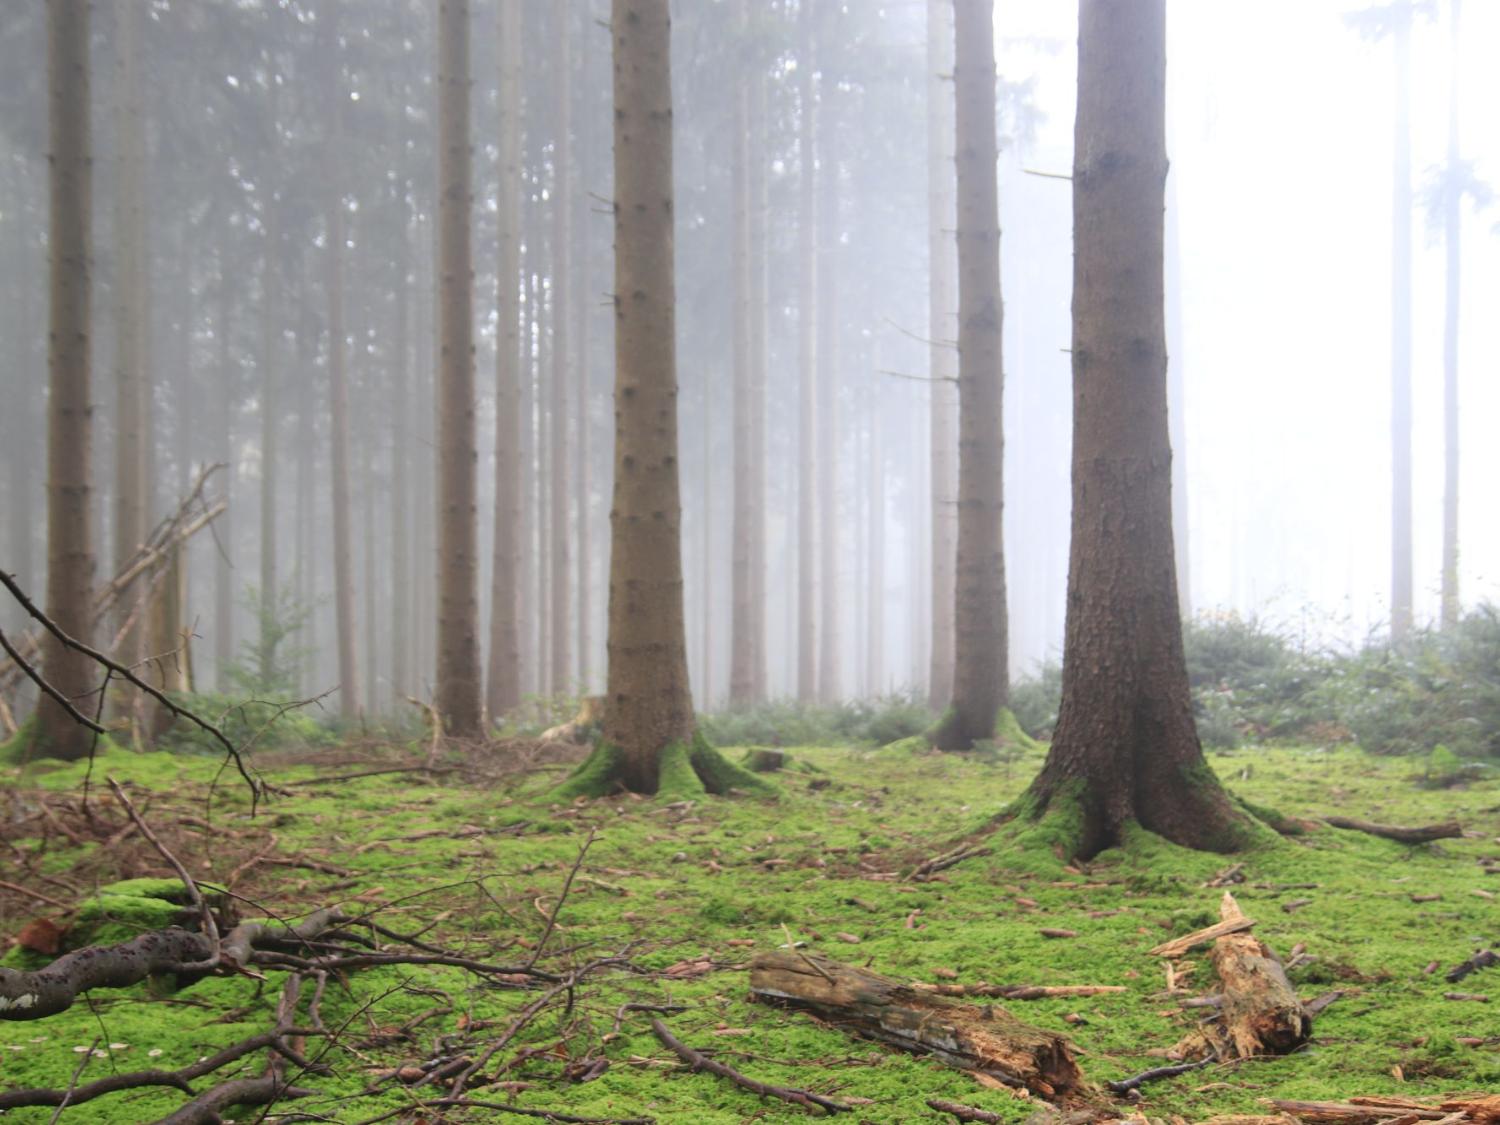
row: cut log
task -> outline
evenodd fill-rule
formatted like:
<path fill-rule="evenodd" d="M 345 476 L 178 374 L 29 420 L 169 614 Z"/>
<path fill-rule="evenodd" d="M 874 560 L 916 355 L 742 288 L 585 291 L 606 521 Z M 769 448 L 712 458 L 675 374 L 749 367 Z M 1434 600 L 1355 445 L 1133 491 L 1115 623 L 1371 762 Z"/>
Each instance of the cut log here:
<path fill-rule="evenodd" d="M 1455 820 L 1432 825 L 1417 827 L 1388 826 L 1337 816 L 1323 816 L 1324 822 L 1333 827 L 1362 832 L 1408 844 L 1418 844 L 1446 838 L 1462 838 L 1462 826 Z"/>
<path fill-rule="evenodd" d="M 1184 1055 L 1205 1050 L 1221 1058 L 1285 1054 L 1304 1044 L 1311 1034 L 1312 1018 L 1292 987 L 1278 958 L 1263 942 L 1241 928 L 1217 937 L 1210 957 L 1220 982 L 1219 1019 L 1204 1024 L 1177 1047 Z M 1231 893 L 1226 891 L 1221 902 L 1221 924 L 1247 921 Z"/>
<path fill-rule="evenodd" d="M 868 971 L 810 954 L 776 952 L 758 955 L 750 965 L 752 999 L 807 1010 L 838 1025 L 841 1029 L 920 1054 L 929 1054 L 948 1065 L 993 1077 L 1004 1084 L 1049 1099 L 1083 1095 L 1085 1083 L 1074 1057 L 1072 1045 L 1062 1036 L 1028 1026 L 1001 1009 L 964 1004 Z"/>

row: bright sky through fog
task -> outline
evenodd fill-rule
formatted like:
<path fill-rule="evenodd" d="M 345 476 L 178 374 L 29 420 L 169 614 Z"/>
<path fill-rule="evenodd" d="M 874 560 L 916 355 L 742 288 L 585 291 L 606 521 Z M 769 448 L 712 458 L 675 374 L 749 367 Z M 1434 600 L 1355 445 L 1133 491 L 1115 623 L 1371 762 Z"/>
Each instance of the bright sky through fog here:
<path fill-rule="evenodd" d="M 1327 0 L 1169 0 L 1169 117 L 1180 210 L 1194 596 L 1198 606 L 1259 610 L 1281 625 L 1329 628 L 1353 637 L 1385 622 L 1389 583 L 1389 307 L 1393 72 L 1391 43 L 1368 44 L 1344 24 L 1343 14 L 1361 5 Z M 1500 412 L 1500 323 L 1489 313 L 1500 290 L 1500 208 L 1478 216 L 1465 210 L 1461 378 L 1461 569 L 1464 600 L 1500 599 L 1500 528 L 1492 516 L 1500 457 L 1494 422 Z M 1435 617 L 1440 571 L 1443 251 L 1420 210 L 1414 217 L 1415 568 L 1419 618 Z M 1038 74 L 1038 101 L 1048 115 L 1037 146 L 1070 149 L 1076 60 L 1076 4 L 1062 0 L 1003 0 L 996 13 L 1001 69 L 1011 80 Z M 1463 7 L 1462 145 L 1483 176 L 1500 176 L 1500 144 L 1488 116 L 1500 99 L 1500 74 L 1487 57 L 1500 38 L 1500 3 L 1472 0 Z M 1413 181 L 1418 200 L 1427 170 L 1444 158 L 1449 84 L 1448 4 L 1443 1 L 1436 21 L 1418 20 L 1413 37 Z M 1016 41 L 1031 37 L 1061 39 L 1064 48 L 1051 57 Z"/>

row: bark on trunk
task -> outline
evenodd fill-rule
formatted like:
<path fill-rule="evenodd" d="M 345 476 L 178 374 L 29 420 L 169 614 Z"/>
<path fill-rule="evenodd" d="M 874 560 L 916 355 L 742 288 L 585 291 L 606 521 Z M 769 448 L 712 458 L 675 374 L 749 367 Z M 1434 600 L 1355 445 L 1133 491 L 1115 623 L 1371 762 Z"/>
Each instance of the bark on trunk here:
<path fill-rule="evenodd" d="M 816 326 L 817 258 L 815 150 L 815 114 L 812 54 L 813 22 L 811 0 L 799 0 L 799 35 L 798 98 L 800 118 L 798 150 L 799 168 L 799 255 L 801 267 L 798 316 L 799 336 L 798 499 L 797 699 L 804 704 L 816 701 L 818 692 L 816 659 L 818 655 L 817 584 L 817 420 L 818 416 Z"/>
<path fill-rule="evenodd" d="M 757 51 L 748 48 L 740 53 L 734 103 L 732 174 L 733 237 L 732 245 L 733 311 L 734 466 L 731 595 L 731 646 L 729 706 L 742 707 L 760 700 L 764 677 L 764 612 L 757 596 L 758 572 L 764 568 L 764 543 L 758 535 L 765 483 L 762 474 L 764 436 L 756 424 L 758 411 L 763 413 L 763 390 L 755 372 L 757 322 L 755 293 L 759 279 L 755 271 L 752 169 L 757 152 L 752 136 L 752 109 L 760 63 Z M 734 18 L 737 35 L 748 34 L 748 0 L 736 0 Z M 759 389 L 762 401 L 755 400 Z"/>
<path fill-rule="evenodd" d="M 954 96 L 950 86 L 954 65 L 953 0 L 927 0 L 927 105 L 928 183 L 930 440 L 931 606 L 931 646 L 928 674 L 928 701 L 933 711 L 945 707 L 952 698 L 954 667 L 954 626 L 958 477 L 957 441 L 958 415 L 956 291 L 956 206 L 954 198 Z"/>
<path fill-rule="evenodd" d="M 462 738 L 478 736 L 482 730 L 482 678 L 478 643 L 477 528 L 477 470 L 470 221 L 472 201 L 469 108 L 469 0 L 442 0 L 439 7 L 439 237 L 437 271 L 440 279 L 439 436 L 438 624 L 436 706 L 448 734 Z"/>
<path fill-rule="evenodd" d="M 573 578 L 570 561 L 571 522 L 569 515 L 569 388 L 572 342 L 569 337 L 569 313 L 571 306 L 573 231 L 572 227 L 571 56 L 571 15 L 568 3 L 553 3 L 557 55 L 553 58 L 553 146 L 551 294 L 552 352 L 550 400 L 551 431 L 549 480 L 550 500 L 550 556 L 548 561 L 550 590 L 550 682 L 553 693 L 567 692 L 572 684 L 570 592 Z"/>
<path fill-rule="evenodd" d="M 115 258 L 111 289 L 113 298 L 115 388 L 113 512 L 114 570 L 118 573 L 126 567 L 144 542 L 148 529 L 148 488 L 146 446 L 147 384 L 146 343 L 148 328 L 146 297 L 151 277 L 146 265 L 144 179 L 145 129 L 140 56 L 140 24 L 145 9 L 129 0 L 116 0 L 114 127 L 117 147 L 113 242 Z M 145 656 L 145 630 L 138 625 L 123 634 L 117 656 L 129 665 Z M 120 627 L 137 609 L 136 602 L 143 591 L 137 583 L 123 594 L 114 626 Z M 136 692 L 121 692 L 121 699 L 139 719 Z"/>
<path fill-rule="evenodd" d="M 1008 1085 L 1050 1100 L 1084 1092 L 1084 1079 L 1074 1059 L 1072 1045 L 1059 1035 L 1030 1027 L 998 1007 L 970 1005 L 906 985 L 866 970 L 811 955 L 777 952 L 758 955 L 750 965 L 752 999 L 809 1010 L 845 1030 L 921 1054 L 930 1054 L 948 1065 L 988 1075 Z"/>
<path fill-rule="evenodd" d="M 1003 540 L 1003 378 L 995 101 L 996 75 L 993 42 L 993 0 L 955 0 L 956 108 L 959 293 L 959 387 L 960 407 L 958 533 L 955 578 L 954 689 L 950 709 L 933 737 L 940 748 L 959 750 L 995 736 L 997 715 L 1008 699 L 1008 631 Z"/>
<path fill-rule="evenodd" d="M 499 15 L 499 148 L 497 300 L 495 503 L 493 535 L 487 708 L 492 722 L 516 707 L 521 701 L 518 574 L 521 537 L 520 502 L 521 452 L 520 366 L 522 361 L 519 290 L 519 238 L 521 177 L 520 74 L 521 60 L 521 0 L 502 0 Z"/>
<path fill-rule="evenodd" d="M 1163 0 L 1145 0 L 1128 8 L 1105 0 L 1082 0 L 1079 44 L 1079 94 L 1074 166 L 1073 441 L 1073 502 L 1062 700 L 1058 725 L 1045 766 L 1020 807 L 1035 816 L 1057 804 L 1075 827 L 1070 850 L 1085 857 L 1118 842 L 1131 820 L 1183 846 L 1230 851 L 1250 838 L 1248 819 L 1236 810 L 1203 759 L 1192 716 L 1184 657 L 1173 559 L 1163 303 L 1165 21 Z"/>
<path fill-rule="evenodd" d="M 1396 645 L 1405 640 L 1413 624 L 1412 527 L 1412 453 L 1411 234 L 1412 193 L 1411 184 L 1410 58 L 1411 0 L 1395 0 L 1392 6 L 1394 57 L 1394 128 L 1391 311 L 1392 590 L 1391 595 L 1391 639 Z"/>
<path fill-rule="evenodd" d="M 1459 411 L 1458 351 L 1461 298 L 1461 209 L 1463 188 L 1457 180 L 1460 167 L 1458 120 L 1458 101 L 1461 30 L 1461 1 L 1450 0 L 1450 93 L 1447 145 L 1447 184 L 1443 203 L 1445 262 L 1444 377 L 1444 474 L 1441 595 L 1441 626 L 1446 630 L 1456 626 L 1460 617 L 1458 520 L 1459 514 Z"/>
<path fill-rule="evenodd" d="M 87 0 L 47 0 L 50 155 L 49 279 L 48 566 L 46 612 L 62 631 L 81 641 L 90 642 L 94 563 L 91 510 L 92 458 L 90 375 L 91 326 L 90 321 L 90 136 L 89 5 Z M 51 685 L 87 712 L 95 686 L 91 661 L 63 645 L 48 633 L 42 644 L 42 667 Z M 37 710 L 37 750 L 68 761 L 88 755 L 92 733 L 74 722 L 60 705 L 44 695 Z"/>
<path fill-rule="evenodd" d="M 232 268 L 227 245 L 220 244 L 218 265 L 218 305 L 215 332 L 218 346 L 217 373 L 222 392 L 219 398 L 217 448 L 226 466 L 222 479 L 222 494 L 229 506 L 220 518 L 217 533 L 218 548 L 215 553 L 214 600 L 215 685 L 222 694 L 234 690 L 227 676 L 234 659 L 234 517 L 233 502 L 237 473 L 237 463 L 233 451 L 234 395 L 231 389 L 234 382 L 230 345 L 231 325 L 231 284 Z"/>
<path fill-rule="evenodd" d="M 398 700 L 414 694 L 409 647 L 411 640 L 411 606 L 410 461 L 411 433 L 408 416 L 410 396 L 410 251 L 411 223 L 404 200 L 410 185 L 403 184 L 394 308 L 395 332 L 392 377 L 391 551 L 392 555 L 391 642 L 391 690 Z"/>
<path fill-rule="evenodd" d="M 819 194 L 816 227 L 818 235 L 817 355 L 819 471 L 820 589 L 818 699 L 828 705 L 842 698 L 840 603 L 842 588 L 839 576 L 841 515 L 839 509 L 839 387 L 838 290 L 836 262 L 839 239 L 839 160 L 836 140 L 839 126 L 835 113 L 834 91 L 837 84 L 825 73 L 819 84 L 818 181 Z M 828 54 L 820 42 L 819 54 Z"/>
<path fill-rule="evenodd" d="M 620 778 L 633 792 L 655 792 L 662 751 L 692 738 L 693 717 L 686 662 L 680 539 L 681 517 L 677 451 L 672 113 L 669 0 L 613 0 L 614 90 L 616 385 L 616 441 L 610 586 L 608 700 L 604 738 L 620 751 Z"/>
<path fill-rule="evenodd" d="M 277 561 L 277 519 L 279 454 L 277 446 L 278 412 L 278 381 L 276 340 L 280 330 L 275 302 L 276 285 L 275 268 L 278 245 L 275 198 L 268 193 L 265 200 L 266 233 L 262 265 L 261 300 L 261 477 L 260 500 L 260 613 L 258 651 L 259 678 L 264 690 L 272 690 L 276 664 L 275 639 L 279 609 Z"/>

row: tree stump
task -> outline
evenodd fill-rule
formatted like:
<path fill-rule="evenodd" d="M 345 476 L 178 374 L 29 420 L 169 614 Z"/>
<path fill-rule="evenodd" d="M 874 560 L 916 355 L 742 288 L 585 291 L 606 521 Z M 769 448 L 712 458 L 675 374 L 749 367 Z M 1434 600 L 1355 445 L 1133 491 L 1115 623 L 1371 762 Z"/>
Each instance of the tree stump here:
<path fill-rule="evenodd" d="M 752 750 L 747 754 L 744 764 L 746 768 L 753 772 L 760 773 L 781 771 L 788 764 L 788 758 L 784 750 L 773 748 L 757 748 Z"/>
<path fill-rule="evenodd" d="M 1074 1058 L 1072 1045 L 1061 1035 L 1028 1026 L 998 1007 L 966 1004 L 909 986 L 875 973 L 810 954 L 776 952 L 757 956 L 750 966 L 752 999 L 810 1011 L 847 1031 L 919 1054 L 929 1054 L 951 1066 L 987 1075 L 1007 1085 L 1051 1100 L 1085 1094 L 1085 1081 Z"/>

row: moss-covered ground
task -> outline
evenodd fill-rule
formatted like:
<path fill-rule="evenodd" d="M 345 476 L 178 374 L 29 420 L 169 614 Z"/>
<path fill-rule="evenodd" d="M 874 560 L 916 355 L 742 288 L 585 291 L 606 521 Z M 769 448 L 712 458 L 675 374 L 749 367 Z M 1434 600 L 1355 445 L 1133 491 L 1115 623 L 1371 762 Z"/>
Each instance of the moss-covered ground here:
<path fill-rule="evenodd" d="M 1006 760 L 914 752 L 910 746 L 884 750 L 794 749 L 777 798 L 551 800 L 566 765 L 480 783 L 474 774 L 374 776 L 298 786 L 252 815 L 228 777 L 208 796 L 218 763 L 189 755 L 105 753 L 94 772 L 128 783 L 138 805 L 206 884 L 234 883 L 247 911 L 293 916 L 327 904 L 379 910 L 384 923 L 484 959 L 528 959 L 585 837 L 598 831 L 550 938 L 549 964 L 624 953 L 649 973 L 609 972 L 590 977 L 571 1010 L 551 1006 L 497 1057 L 507 1072 L 475 1095 L 583 1115 L 698 1123 L 801 1120 L 806 1113 L 680 1066 L 636 1014 L 611 1038 L 616 1008 L 629 1001 L 689 1005 L 667 1019 L 678 1037 L 756 1078 L 851 1099 L 862 1122 L 938 1122 L 926 1098 L 953 1098 L 1021 1122 L 1034 1108 L 930 1060 L 902 1055 L 794 1014 L 748 1002 L 745 961 L 791 936 L 826 954 L 913 981 L 1126 985 L 1125 993 L 1010 1005 L 1021 1018 L 1071 1035 L 1089 1078 L 1102 1083 L 1152 1067 L 1199 1014 L 1168 994 L 1153 944 L 1213 922 L 1220 892 L 1203 886 L 1233 861 L 1140 838 L 1079 870 L 994 836 L 994 850 L 918 883 L 903 874 L 977 829 L 1018 794 L 1041 763 L 1040 750 Z M 1451 986 L 1424 967 L 1453 965 L 1500 936 L 1500 834 L 1500 782 L 1434 791 L 1413 785 L 1414 764 L 1345 750 L 1259 749 L 1210 759 L 1233 793 L 1292 817 L 1334 812 L 1401 825 L 1457 817 L 1470 835 L 1417 848 L 1327 827 L 1238 857 L 1245 879 L 1233 889 L 1260 936 L 1284 957 L 1300 943 L 1309 958 L 1291 972 L 1303 996 L 1347 990 L 1317 1021 L 1312 1045 L 1290 1057 L 1214 1067 L 1145 1086 L 1143 1107 L 1152 1117 L 1258 1111 L 1264 1097 L 1330 1098 L 1359 1093 L 1433 1094 L 1500 1087 L 1500 967 Z M 323 1016 L 340 1034 L 334 1047 L 308 1042 L 333 1072 L 307 1081 L 321 1096 L 279 1108 L 353 1123 L 399 1107 L 416 1095 L 378 1076 L 401 1063 L 422 1063 L 467 1040 L 482 1048 L 536 992 L 484 986 L 459 969 L 409 966 L 361 971 L 327 993 Z M 90 1046 L 97 1050 L 82 1079 L 151 1066 L 174 1067 L 270 1027 L 279 984 L 273 978 L 207 978 L 177 992 L 143 987 L 94 995 L 65 1014 L 34 1022 L 0 1022 L 0 1088 L 67 1084 Z M 0 814 L 29 829 L 0 843 L 0 877 L 80 906 L 112 878 L 171 874 L 138 839 L 78 846 L 33 812 L 46 795 L 77 794 L 83 767 L 36 765 L 0 774 Z M 63 1122 L 147 1122 L 180 1105 L 182 1095 L 157 1089 L 115 1094 L 63 1112 Z M 383 752 L 371 749 L 309 764 L 263 762 L 267 777 L 280 784 L 369 769 Z M 57 909 L 0 890 L 0 934 Z M 608 1069 L 582 1084 L 563 1077 L 571 1061 L 604 1059 Z M 323 866 L 244 865 L 256 854 Z M 25 1109 L 5 1119 L 47 1123 L 52 1109 Z M 1491 995 L 1493 1003 L 1443 999 L 1453 989 Z M 492 1120 L 490 1110 L 457 1110 L 448 1120 Z M 1190 982 L 1207 992 L 1210 968 L 1202 962 Z M 259 1055 L 225 1075 L 261 1073 Z M 228 1118 L 259 1121 L 261 1111 L 242 1109 Z"/>

